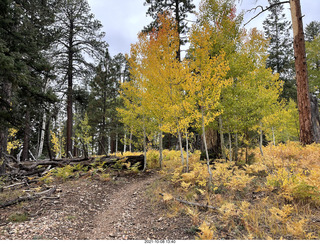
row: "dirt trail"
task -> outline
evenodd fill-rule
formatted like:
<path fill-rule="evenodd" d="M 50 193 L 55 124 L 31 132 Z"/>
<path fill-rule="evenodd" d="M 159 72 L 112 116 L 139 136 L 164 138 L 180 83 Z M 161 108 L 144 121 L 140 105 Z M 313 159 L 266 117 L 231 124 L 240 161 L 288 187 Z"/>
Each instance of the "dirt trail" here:
<path fill-rule="evenodd" d="M 136 181 L 136 182 L 123 185 L 120 189 L 108 197 L 111 200 L 108 204 L 107 209 L 95 217 L 94 221 L 95 227 L 87 237 L 87 239 L 127 239 L 137 235 L 139 231 L 146 227 L 143 222 L 148 220 L 151 216 L 144 216 L 140 213 L 144 210 L 143 202 L 141 198 L 145 191 L 146 187 L 150 185 L 155 179 L 155 176 L 151 177 Z M 140 221 L 142 216 L 143 221 L 137 222 L 138 218 Z"/>
<path fill-rule="evenodd" d="M 183 216 L 167 218 L 167 209 L 164 203 L 152 204 L 145 191 L 160 177 L 155 173 L 151 172 L 137 175 L 129 175 L 118 177 L 112 181 L 108 182 L 103 182 L 91 179 L 81 179 L 68 182 L 58 185 L 60 198 L 56 200 L 45 199 L 37 202 L 31 202 L 18 206 L 11 207 L 7 209 L 0 210 L 0 240 L 9 239 L 21 239 L 25 240 L 36 239 L 47 239 L 72 240 L 86 239 L 123 240 L 170 239 L 175 240 L 190 239 L 194 239 L 194 235 L 189 233 L 191 226 L 190 220 L 188 216 Z M 12 222 L 3 224 L 6 217 L 13 213 L 26 212 L 30 216 L 29 220 L 21 223 Z"/>
<path fill-rule="evenodd" d="M 113 194 L 109 196 L 110 200 L 108 208 L 94 219 L 95 227 L 87 237 L 89 239 L 120 239 L 124 240 L 133 239 L 139 240 L 148 239 L 188 239 L 193 238 L 186 234 L 186 224 L 187 218 L 180 218 L 179 220 L 174 218 L 169 219 L 165 216 L 165 212 L 161 212 L 160 209 L 152 209 L 151 205 L 145 193 L 146 190 L 152 182 L 153 182 L 160 177 L 156 175 L 152 175 L 151 177 L 143 178 L 123 186 Z"/>

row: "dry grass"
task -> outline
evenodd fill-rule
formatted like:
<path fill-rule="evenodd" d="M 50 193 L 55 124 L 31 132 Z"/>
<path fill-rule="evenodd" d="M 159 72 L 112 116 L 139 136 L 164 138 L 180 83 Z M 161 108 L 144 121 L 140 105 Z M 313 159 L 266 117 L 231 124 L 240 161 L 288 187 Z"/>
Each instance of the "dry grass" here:
<path fill-rule="evenodd" d="M 188 173 L 184 172 L 180 159 L 180 152 L 164 150 L 164 166 L 161 172 L 165 180 L 154 189 L 158 192 L 164 192 L 176 197 L 180 197 L 188 201 L 212 205 L 219 209 L 215 211 L 200 211 L 189 206 L 184 206 L 171 200 L 165 201 L 172 216 L 182 213 L 189 215 L 192 222 L 201 231 L 195 236 L 201 239 L 290 239 L 320 239 L 320 145 L 301 146 L 297 143 L 290 142 L 276 146 L 270 146 L 263 148 L 264 156 L 260 155 L 259 149 L 253 151 L 255 158 L 254 164 L 238 167 L 235 162 L 216 162 L 213 171 L 213 186 L 208 187 L 208 179 L 207 166 L 199 160 L 199 151 L 189 157 L 190 169 Z"/>

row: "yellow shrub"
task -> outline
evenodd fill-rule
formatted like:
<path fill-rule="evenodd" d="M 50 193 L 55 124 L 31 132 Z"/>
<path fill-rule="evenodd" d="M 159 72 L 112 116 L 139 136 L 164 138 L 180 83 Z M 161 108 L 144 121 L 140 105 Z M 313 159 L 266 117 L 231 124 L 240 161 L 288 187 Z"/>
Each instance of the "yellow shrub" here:
<path fill-rule="evenodd" d="M 207 169 L 207 165 L 200 162 L 195 162 L 190 165 L 190 169 L 188 173 L 182 173 L 182 171 L 183 167 L 181 166 L 177 168 L 176 169 L 173 173 L 172 176 L 172 182 L 175 183 L 180 183 L 180 186 L 185 190 L 186 190 L 190 187 L 194 187 L 203 188 L 207 185 L 209 174 Z"/>
<path fill-rule="evenodd" d="M 20 144 L 19 140 L 14 140 L 15 136 L 16 138 L 16 132 L 17 134 L 18 130 L 13 128 L 9 128 L 8 133 L 8 134 L 7 151 L 9 155 L 11 152 L 11 150 L 13 150 L 19 147 L 20 145 Z"/>
<path fill-rule="evenodd" d="M 196 239 L 201 240 L 212 240 L 214 236 L 215 232 L 216 231 L 214 227 L 212 227 L 208 226 L 206 222 L 203 222 L 199 228 L 200 232 L 201 231 L 196 238 Z"/>

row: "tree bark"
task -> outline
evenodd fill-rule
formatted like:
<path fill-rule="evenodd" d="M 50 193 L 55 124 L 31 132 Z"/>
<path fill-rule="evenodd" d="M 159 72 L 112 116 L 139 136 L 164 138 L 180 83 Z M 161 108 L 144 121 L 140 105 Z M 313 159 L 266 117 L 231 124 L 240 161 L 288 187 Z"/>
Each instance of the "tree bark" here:
<path fill-rule="evenodd" d="M 6 172 L 6 164 L 4 160 L 4 154 L 7 153 L 7 149 L 8 131 L 8 127 L 4 124 L 0 124 L 0 163 L 2 159 L 2 163 L 0 166 L 0 175 L 4 175 Z M 2 81 L 2 91 L 0 91 L 0 96 L 3 101 L 4 105 L 0 107 L 1 111 L 9 112 L 8 111 L 8 107 L 10 106 L 12 90 L 12 85 L 11 83 L 6 81 Z"/>
<path fill-rule="evenodd" d="M 211 186 L 212 182 L 212 174 L 210 166 L 210 161 L 208 151 L 206 139 L 205 129 L 204 120 L 204 112 L 202 107 L 201 107 L 202 123 L 202 131 L 204 144 L 206 155 L 208 169 L 209 177 L 209 187 Z"/>
<path fill-rule="evenodd" d="M 132 152 L 132 128 L 130 128 L 130 132 L 129 141 L 129 151 Z"/>
<path fill-rule="evenodd" d="M 235 147 L 234 158 L 237 163 L 238 160 L 238 135 L 239 134 L 235 133 Z"/>
<path fill-rule="evenodd" d="M 127 145 L 125 144 L 127 144 L 126 140 L 127 136 L 125 131 L 124 138 L 124 144 L 123 153 L 126 153 L 126 149 Z"/>
<path fill-rule="evenodd" d="M 182 142 L 181 133 L 179 129 L 178 130 L 178 136 L 180 151 L 181 157 L 181 161 L 183 168 L 184 166 L 184 160 L 183 151 Z"/>
<path fill-rule="evenodd" d="M 220 135 L 221 147 L 222 156 L 225 161 L 226 161 L 225 146 L 223 132 L 222 119 L 220 114 L 219 119 L 219 131 Z"/>
<path fill-rule="evenodd" d="M 162 169 L 163 157 L 163 142 L 162 138 L 163 134 L 161 130 L 160 129 L 159 142 L 159 164 L 161 169 Z"/>
<path fill-rule="evenodd" d="M 45 112 L 46 111 L 44 111 L 42 123 L 40 135 L 39 147 L 38 149 L 37 158 L 40 158 L 42 154 L 43 148 L 44 143 L 45 135 L 46 122 L 47 116 Z"/>
<path fill-rule="evenodd" d="M 186 126 L 185 130 L 186 142 L 186 172 L 190 171 L 189 170 L 189 149 L 188 134 L 188 130 Z"/>
<path fill-rule="evenodd" d="M 48 119 L 46 123 L 45 133 L 46 137 L 46 142 L 48 153 L 48 157 L 49 155 L 50 160 L 53 160 L 53 154 L 51 150 L 50 139 L 50 130 L 51 114 L 50 116 L 49 114 Z"/>
<path fill-rule="evenodd" d="M 8 132 L 8 128 L 2 128 L 0 132 L 0 175 L 4 175 L 6 172 L 6 164 L 4 158 L 4 153 L 6 153 L 7 146 Z"/>
<path fill-rule="evenodd" d="M 318 106 L 318 100 L 316 96 L 312 96 L 310 93 L 311 109 L 312 127 L 313 136 L 314 142 L 319 143 L 320 143 L 320 118 Z"/>
<path fill-rule="evenodd" d="M 25 120 L 24 137 L 23 144 L 22 159 L 20 160 L 24 161 L 28 160 L 29 148 L 30 130 L 30 113 L 29 106 L 27 106 L 27 108 Z"/>
<path fill-rule="evenodd" d="M 299 114 L 300 130 L 300 142 L 304 145 L 313 143 L 312 129 L 311 112 L 311 107 L 309 93 L 308 81 L 307 66 L 305 48 L 305 43 L 302 18 L 300 0 L 290 0 L 292 22 L 294 41 L 295 68 L 296 70 L 297 96 Z"/>
<path fill-rule="evenodd" d="M 68 82 L 67 95 L 67 129 L 66 148 L 66 152 L 68 158 L 71 152 L 72 154 L 72 149 L 73 118 L 73 113 L 72 109 L 73 105 L 73 59 L 74 53 L 73 49 L 74 29 L 74 24 L 72 19 L 70 19 L 69 33 L 68 40 L 68 63 L 67 78 Z"/>
<path fill-rule="evenodd" d="M 143 139 L 144 155 L 144 164 L 143 171 L 145 171 L 147 167 L 146 154 L 146 133 L 145 124 L 143 124 Z"/>
<path fill-rule="evenodd" d="M 264 156 L 262 147 L 263 145 L 263 134 L 262 127 L 262 123 L 260 123 L 260 135 L 259 146 L 261 155 Z"/>
<path fill-rule="evenodd" d="M 178 33 L 180 33 L 180 21 L 181 23 L 180 18 L 179 8 L 179 4 L 181 1 L 179 0 L 175 0 L 175 17 L 177 28 Z M 179 36 L 179 43 L 177 53 L 177 58 L 180 62 L 181 60 L 181 40 Z"/>
<path fill-rule="evenodd" d="M 230 132 L 228 133 L 229 139 L 229 161 L 232 161 L 232 142 L 231 133 Z"/>

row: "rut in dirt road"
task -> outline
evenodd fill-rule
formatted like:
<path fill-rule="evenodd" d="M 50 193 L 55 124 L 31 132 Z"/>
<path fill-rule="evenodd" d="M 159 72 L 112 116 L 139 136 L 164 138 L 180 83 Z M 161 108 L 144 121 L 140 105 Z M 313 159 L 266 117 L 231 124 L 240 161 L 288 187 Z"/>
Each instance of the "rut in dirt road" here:
<path fill-rule="evenodd" d="M 171 218 L 166 218 L 166 209 L 154 209 L 145 193 L 150 184 L 159 178 L 157 174 L 141 179 L 134 182 L 121 186 L 119 190 L 108 196 L 109 202 L 106 210 L 97 215 L 93 221 L 95 226 L 92 231 L 86 237 L 86 239 L 129 240 L 136 239 L 134 240 L 153 239 L 193 239 L 193 236 L 191 236 L 186 232 L 189 221 L 187 217 Z"/>

